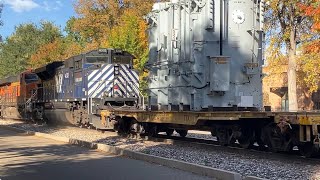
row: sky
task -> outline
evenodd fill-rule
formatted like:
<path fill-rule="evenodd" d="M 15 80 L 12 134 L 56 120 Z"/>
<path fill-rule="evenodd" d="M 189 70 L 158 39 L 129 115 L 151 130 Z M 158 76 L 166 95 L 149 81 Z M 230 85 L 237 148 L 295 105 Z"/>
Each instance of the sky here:
<path fill-rule="evenodd" d="M 73 4 L 74 0 L 0 0 L 0 2 L 4 4 L 4 7 L 2 13 L 1 18 L 4 24 L 0 29 L 0 35 L 5 38 L 11 35 L 14 31 L 14 27 L 22 23 L 28 23 L 32 22 L 37 24 L 42 20 L 51 21 L 58 26 L 63 30 L 65 26 L 67 21 L 71 16 L 76 16 L 73 8 Z"/>

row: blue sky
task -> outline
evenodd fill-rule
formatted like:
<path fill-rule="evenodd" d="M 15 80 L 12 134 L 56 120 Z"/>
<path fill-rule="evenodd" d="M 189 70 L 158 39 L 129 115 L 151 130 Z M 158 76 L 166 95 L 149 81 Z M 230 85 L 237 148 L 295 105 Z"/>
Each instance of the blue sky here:
<path fill-rule="evenodd" d="M 75 13 L 73 9 L 73 4 L 74 0 L 0 0 L 4 5 L 4 7 L 1 18 L 4 23 L 4 26 L 0 27 L 0 33 L 4 38 L 10 35 L 14 32 L 14 27 L 22 23 L 29 23 L 31 22 L 38 23 L 42 20 L 52 21 L 63 30 L 67 21 L 71 16 L 75 16 Z"/>

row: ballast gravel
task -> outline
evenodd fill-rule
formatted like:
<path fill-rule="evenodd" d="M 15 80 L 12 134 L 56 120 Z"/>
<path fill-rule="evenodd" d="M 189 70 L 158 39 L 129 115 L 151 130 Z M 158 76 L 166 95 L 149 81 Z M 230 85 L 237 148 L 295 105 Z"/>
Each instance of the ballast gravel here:
<path fill-rule="evenodd" d="M 133 139 L 128 139 L 123 137 L 119 137 L 115 132 L 106 132 L 102 133 L 94 130 L 86 129 L 82 129 L 75 127 L 53 127 L 45 125 L 37 125 L 16 120 L 0 120 L 0 125 L 14 127 L 25 130 L 40 132 L 65 137 L 87 141 L 91 142 L 102 143 L 153 155 L 167 158 L 180 160 L 188 162 L 225 170 L 237 172 L 244 176 L 256 176 L 262 178 L 277 180 L 291 180 L 296 179 L 300 180 L 309 179 L 315 180 L 320 178 L 320 159 L 306 159 L 301 157 L 274 153 L 261 152 L 250 150 L 246 150 L 234 148 L 229 148 L 217 146 L 208 146 L 199 144 L 187 143 L 172 144 L 163 142 L 144 141 Z M 199 138 L 211 138 L 210 134 L 204 133 L 192 132 L 188 137 Z"/>

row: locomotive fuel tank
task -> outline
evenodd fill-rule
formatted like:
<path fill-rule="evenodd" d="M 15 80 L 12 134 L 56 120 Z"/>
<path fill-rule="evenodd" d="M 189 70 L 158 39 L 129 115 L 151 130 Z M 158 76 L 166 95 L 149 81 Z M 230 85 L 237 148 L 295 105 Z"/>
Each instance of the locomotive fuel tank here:
<path fill-rule="evenodd" d="M 263 25 L 263 1 L 231 0 L 172 0 L 168 2 L 155 3 L 153 10 L 147 17 L 149 28 L 149 60 L 146 66 L 150 71 L 148 95 L 150 110 L 169 110 L 173 111 L 182 110 L 186 111 L 221 110 L 260 110 L 262 106 L 262 81 L 263 47 L 264 33 L 262 29 Z"/>

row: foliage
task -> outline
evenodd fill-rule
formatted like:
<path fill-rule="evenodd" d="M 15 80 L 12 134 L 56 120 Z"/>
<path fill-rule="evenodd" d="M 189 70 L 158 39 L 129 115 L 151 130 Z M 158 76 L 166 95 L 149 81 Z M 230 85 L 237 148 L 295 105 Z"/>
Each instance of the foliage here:
<path fill-rule="evenodd" d="M 118 0 L 77 0 L 74 6 L 75 10 L 79 17 L 75 20 L 73 25 L 72 30 L 79 33 L 89 44 L 93 44 L 97 47 L 102 46 L 108 46 L 108 36 L 111 34 L 115 27 L 119 27 L 123 20 L 122 16 L 126 13 L 127 10 L 134 12 L 134 16 L 141 18 L 148 13 L 151 9 L 154 0 L 122 0 L 120 4 Z"/>
<path fill-rule="evenodd" d="M 42 46 L 33 54 L 31 56 L 29 63 L 32 69 L 33 68 L 41 67 L 42 65 L 50 63 L 54 61 L 61 61 L 70 57 L 74 55 L 79 54 L 81 53 L 82 47 L 77 43 L 60 38 L 58 39 L 57 39 L 53 42 L 51 42 Z"/>
<path fill-rule="evenodd" d="M 303 50 L 302 55 L 299 56 L 298 60 L 300 73 L 300 77 L 303 82 L 302 83 L 307 87 L 308 87 L 310 93 L 315 92 L 319 89 L 320 81 L 319 76 L 320 78 L 320 40 L 315 40 L 310 42 L 303 45 L 302 50 Z"/>
<path fill-rule="evenodd" d="M 319 0 L 314 0 L 312 3 L 308 4 L 304 3 L 300 4 L 301 9 L 304 11 L 305 15 L 311 18 L 312 20 L 312 31 L 318 33 L 315 38 L 310 39 L 310 41 L 304 44 L 303 45 L 301 49 L 302 50 L 302 54 L 298 59 L 300 66 L 301 75 L 301 79 L 303 79 L 303 83 L 308 87 L 309 87 L 309 92 L 315 92 L 319 89 L 320 83 L 319 77 L 320 77 L 320 42 L 320 2 Z"/>
<path fill-rule="evenodd" d="M 41 22 L 39 26 L 31 23 L 29 24 L 22 24 L 16 27 L 15 32 L 9 37 L 1 44 L 0 61 L 0 76 L 2 77 L 10 75 L 14 75 L 22 71 L 26 70 L 29 66 L 29 61 L 32 55 L 37 51 L 39 47 L 45 44 L 54 42 L 57 38 L 61 38 L 61 33 L 59 29 L 50 22 Z"/>
<path fill-rule="evenodd" d="M 146 84 L 144 80 L 148 74 L 144 70 L 144 65 L 147 61 L 148 57 L 148 41 L 146 31 L 147 25 L 145 21 L 140 17 L 136 15 L 133 11 L 128 10 L 121 16 L 121 23 L 113 28 L 114 29 L 109 35 L 108 42 L 111 47 L 116 48 L 122 49 L 127 51 L 134 55 L 136 58 L 134 62 L 134 67 L 139 71 L 140 77 L 141 87 L 142 89 L 146 87 Z"/>
<path fill-rule="evenodd" d="M 309 3 L 309 5 L 304 3 L 300 4 L 300 7 L 304 10 L 306 15 L 312 17 L 313 19 L 313 30 L 318 31 L 320 31 L 320 1 L 318 0 L 313 1 L 310 5 Z"/>
<path fill-rule="evenodd" d="M 315 38 L 316 36 L 311 30 L 312 22 L 310 17 L 305 15 L 304 9 L 300 7 L 302 3 L 307 6 L 313 5 L 314 1 L 312 0 L 293 0 L 289 1 L 283 0 L 271 0 L 267 8 L 268 8 L 266 15 L 267 25 L 266 23 L 267 31 L 267 35 L 270 37 L 269 42 L 268 55 L 270 55 L 269 61 L 272 61 L 273 68 L 277 69 L 282 66 L 277 66 L 277 64 L 283 64 L 283 61 L 287 60 L 286 64 L 288 68 L 288 80 L 289 108 L 291 110 L 297 110 L 297 95 L 296 72 L 298 68 L 297 65 L 297 49 L 303 44 Z M 306 64 L 308 61 L 305 61 Z"/>

